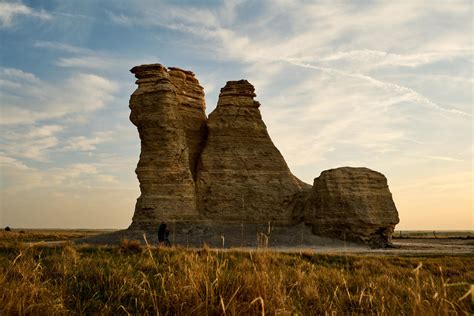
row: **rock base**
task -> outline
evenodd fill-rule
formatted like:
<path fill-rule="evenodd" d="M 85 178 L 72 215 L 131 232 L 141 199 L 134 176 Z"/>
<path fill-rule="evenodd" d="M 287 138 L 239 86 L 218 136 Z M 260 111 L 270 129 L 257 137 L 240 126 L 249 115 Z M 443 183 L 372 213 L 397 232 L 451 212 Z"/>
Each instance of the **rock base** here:
<path fill-rule="evenodd" d="M 172 245 L 194 248 L 199 248 L 205 245 L 215 248 L 238 248 L 242 247 L 247 248 L 251 247 L 270 248 L 303 248 L 323 246 L 325 247 L 332 246 L 358 246 L 362 245 L 353 242 L 335 239 L 330 238 L 313 234 L 310 226 L 302 224 L 287 226 L 276 226 L 271 228 L 271 232 L 268 236 L 268 224 L 263 223 L 259 224 L 222 223 L 218 224 L 204 223 L 170 223 L 168 228 L 170 231 L 169 240 Z M 124 239 L 141 241 L 139 243 L 145 244 L 144 234 L 149 245 L 158 245 L 157 230 L 143 230 L 127 229 L 123 230 L 102 234 L 81 239 L 75 242 L 79 244 L 90 244 L 117 245 Z"/>

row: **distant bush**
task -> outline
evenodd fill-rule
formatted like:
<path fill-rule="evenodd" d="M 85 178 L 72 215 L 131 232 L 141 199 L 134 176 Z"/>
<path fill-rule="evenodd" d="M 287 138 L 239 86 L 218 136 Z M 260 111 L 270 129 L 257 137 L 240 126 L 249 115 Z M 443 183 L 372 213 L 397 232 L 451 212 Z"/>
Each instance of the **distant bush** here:
<path fill-rule="evenodd" d="M 12 229 L 8 226 L 6 226 L 4 230 L 8 232 L 12 231 L 10 230 Z"/>

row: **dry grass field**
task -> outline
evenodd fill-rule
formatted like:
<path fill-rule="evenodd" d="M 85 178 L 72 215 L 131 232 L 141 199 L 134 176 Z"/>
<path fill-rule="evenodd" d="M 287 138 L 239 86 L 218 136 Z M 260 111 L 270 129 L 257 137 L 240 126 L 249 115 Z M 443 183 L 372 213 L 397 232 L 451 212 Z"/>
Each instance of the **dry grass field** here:
<path fill-rule="evenodd" d="M 219 314 L 264 314 L 293 315 L 336 314 L 423 315 L 474 314 L 474 255 L 411 257 L 315 254 L 310 252 L 290 253 L 263 251 L 214 250 L 210 249 L 160 248 L 142 245 L 133 241 L 123 241 L 119 246 L 111 247 L 65 244 L 30 244 L 31 241 L 44 240 L 53 241 L 87 236 L 93 232 L 26 231 L 22 232 L 0 232 L 0 315 L 33 314 L 99 314 L 104 315 L 153 314 L 210 315 Z"/>

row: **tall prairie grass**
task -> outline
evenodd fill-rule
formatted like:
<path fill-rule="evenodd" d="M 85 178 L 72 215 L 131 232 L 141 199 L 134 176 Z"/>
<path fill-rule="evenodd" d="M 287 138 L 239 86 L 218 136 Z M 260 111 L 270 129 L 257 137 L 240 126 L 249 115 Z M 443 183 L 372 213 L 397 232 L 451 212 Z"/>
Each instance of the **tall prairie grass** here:
<path fill-rule="evenodd" d="M 288 315 L 337 314 L 422 315 L 473 314 L 474 257 L 470 256 L 446 257 L 393 257 L 317 255 L 308 252 L 294 253 L 219 251 L 209 249 L 193 250 L 169 248 L 144 247 L 133 241 L 124 241 L 119 247 L 74 246 L 70 243 L 60 247 L 46 247 L 6 244 L 0 247 L 0 315 L 21 314 L 99 314 L 103 315 L 154 314 L 197 314 L 271 314 Z"/>

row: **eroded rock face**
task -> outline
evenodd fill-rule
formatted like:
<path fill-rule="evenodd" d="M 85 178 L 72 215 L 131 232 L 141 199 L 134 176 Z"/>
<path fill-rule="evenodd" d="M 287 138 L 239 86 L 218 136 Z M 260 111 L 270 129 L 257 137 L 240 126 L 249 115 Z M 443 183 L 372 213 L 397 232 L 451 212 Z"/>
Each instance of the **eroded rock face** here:
<path fill-rule="evenodd" d="M 141 152 L 136 171 L 140 185 L 141 194 L 137 201 L 130 231 L 143 230 L 155 230 L 161 221 L 172 221 L 184 231 L 193 231 L 204 225 L 211 231 L 226 232 L 228 237 L 234 235 L 236 245 L 241 236 L 235 229 L 242 223 L 257 230 L 269 223 L 289 232 L 295 227 L 305 224 L 310 225 L 314 234 L 382 246 L 389 244 L 394 227 L 400 220 L 385 178 L 382 174 L 365 168 L 341 168 L 324 171 L 314 182 L 313 187 L 297 179 L 290 171 L 283 157 L 271 140 L 261 116 L 253 86 L 247 80 L 229 81 L 221 91 L 216 109 L 206 119 L 204 91 L 192 72 L 176 68 L 167 69 L 159 63 L 135 67 L 130 71 L 136 75 L 138 87 L 130 99 L 130 119 L 137 127 L 141 141 Z M 201 234 L 199 238 L 221 238 Z M 176 236 L 177 240 L 189 239 L 185 237 Z"/>
<path fill-rule="evenodd" d="M 335 237 L 352 241 L 361 241 L 376 246 L 384 246 L 390 243 L 395 225 L 399 222 L 398 213 L 387 184 L 387 180 L 383 174 L 366 168 L 358 168 L 345 167 L 324 171 L 314 181 L 309 207 L 305 216 L 306 221 L 312 224 L 313 232 L 318 235 Z"/>
<path fill-rule="evenodd" d="M 153 64 L 135 67 L 130 71 L 136 75 L 138 87 L 131 97 L 130 102 L 130 119 L 137 127 L 141 142 L 141 152 L 136 171 L 140 184 L 141 194 L 137 201 L 131 227 L 137 228 L 155 227 L 163 220 L 194 218 L 197 214 L 194 180 L 190 169 L 189 154 L 185 129 L 178 109 L 180 97 L 175 86 L 172 82 L 166 68 L 159 64 Z"/>
<path fill-rule="evenodd" d="M 203 88 L 199 83 L 194 74 L 190 71 L 179 69 L 181 68 L 170 67 L 169 70 L 170 79 L 176 88 L 178 107 L 179 114 L 181 118 L 186 137 L 189 158 L 190 170 L 194 179 L 196 175 L 196 167 L 199 160 L 200 154 L 205 142 L 207 129 L 206 122 L 205 105 L 204 92 Z"/>
<path fill-rule="evenodd" d="M 197 193 L 198 207 L 204 216 L 218 220 L 250 222 L 269 222 L 287 224 L 294 222 L 298 215 L 293 213 L 303 210 L 294 210 L 291 204 L 294 195 L 302 191 L 304 184 L 292 175 L 281 154 L 271 141 L 259 110 L 260 103 L 255 100 L 254 87 L 246 80 L 230 81 L 221 90 L 216 109 L 208 117 L 208 135 L 198 168 L 197 177 Z"/>

